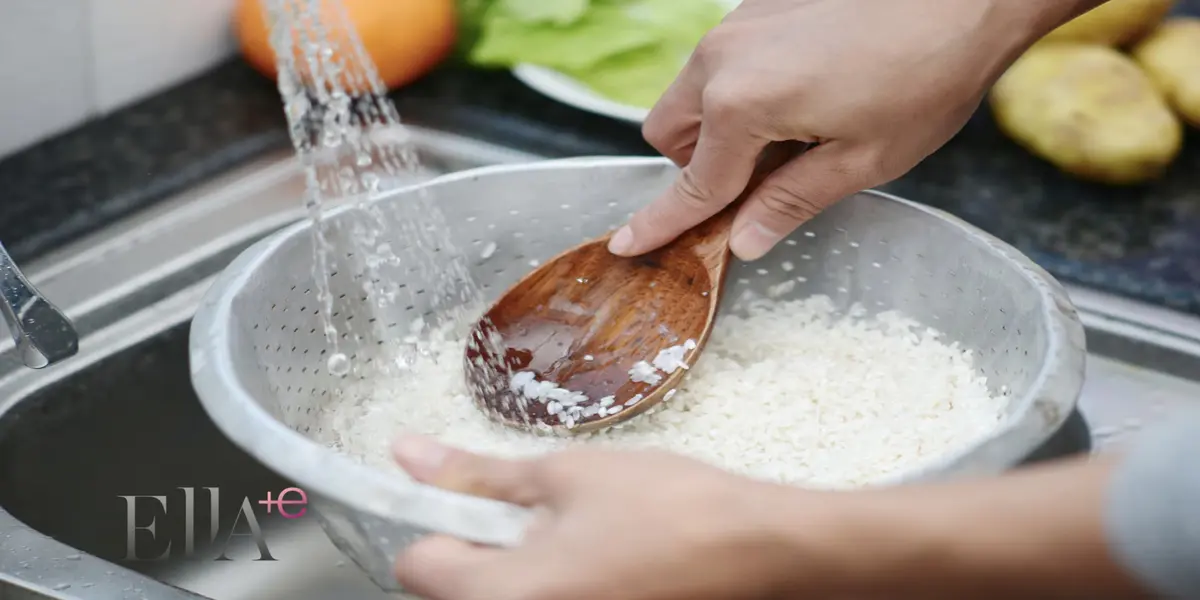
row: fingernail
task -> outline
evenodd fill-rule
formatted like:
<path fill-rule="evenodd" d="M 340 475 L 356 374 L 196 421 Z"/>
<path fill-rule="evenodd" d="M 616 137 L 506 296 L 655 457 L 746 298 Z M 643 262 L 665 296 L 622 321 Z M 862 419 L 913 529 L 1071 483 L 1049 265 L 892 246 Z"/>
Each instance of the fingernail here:
<path fill-rule="evenodd" d="M 634 241 L 633 237 L 633 233 L 629 225 L 624 225 L 609 240 L 608 249 L 612 254 L 623 255 L 627 254 L 632 250 Z"/>
<path fill-rule="evenodd" d="M 431 439 L 421 436 L 405 436 L 396 441 L 393 446 L 393 453 L 403 466 L 410 474 L 419 479 L 424 479 L 432 476 L 439 470 L 448 453 L 448 449 L 444 446 Z"/>
<path fill-rule="evenodd" d="M 730 244 L 731 251 L 740 259 L 747 261 L 755 260 L 765 255 L 784 237 L 756 222 L 750 222 L 738 229 L 734 234 Z"/>

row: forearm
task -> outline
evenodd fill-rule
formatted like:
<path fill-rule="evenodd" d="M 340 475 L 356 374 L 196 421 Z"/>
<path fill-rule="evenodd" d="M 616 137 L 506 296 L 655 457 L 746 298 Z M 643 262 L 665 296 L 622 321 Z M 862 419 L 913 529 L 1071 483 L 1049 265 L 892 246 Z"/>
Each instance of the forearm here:
<path fill-rule="evenodd" d="M 1029 469 L 993 479 L 897 488 L 852 494 L 831 502 L 831 513 L 822 532 L 796 531 L 798 546 L 822 545 L 832 589 L 858 596 L 929 598 L 1010 598 L 1024 595 L 1032 597 L 1126 598 L 1144 596 L 1133 579 L 1118 566 L 1108 552 L 1104 526 L 1105 491 L 1113 469 L 1111 460 L 1076 461 Z"/>
<path fill-rule="evenodd" d="M 978 29 L 970 33 L 977 43 L 976 49 L 992 59 L 985 73 L 988 85 L 997 78 L 1031 46 L 1058 27 L 1092 9 L 1104 4 L 1107 0 L 991 0 L 977 25 Z"/>
<path fill-rule="evenodd" d="M 1008 3 L 1021 5 L 1023 10 L 1029 11 L 1031 28 L 1030 33 L 1032 37 L 1031 43 L 1044 36 L 1061 25 L 1105 3 L 1110 0 L 1000 0 Z"/>
<path fill-rule="evenodd" d="M 787 522 L 801 524 L 788 531 L 794 563 L 810 562 L 806 577 L 818 572 L 826 589 L 851 596 L 1008 598 L 1013 597 L 1076 597 L 1081 598 L 1200 597 L 1200 469 L 1194 468 L 1200 453 L 1200 415 L 1197 411 L 1147 431 L 1125 455 L 1077 459 L 1020 470 L 995 478 L 930 485 L 919 485 L 831 495 L 814 516 L 811 502 L 793 510 Z"/>

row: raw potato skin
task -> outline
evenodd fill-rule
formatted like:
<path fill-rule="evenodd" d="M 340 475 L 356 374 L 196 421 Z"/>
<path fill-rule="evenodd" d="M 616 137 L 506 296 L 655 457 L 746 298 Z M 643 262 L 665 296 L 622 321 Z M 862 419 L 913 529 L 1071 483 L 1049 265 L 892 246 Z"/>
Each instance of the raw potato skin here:
<path fill-rule="evenodd" d="M 1200 128 L 1200 18 L 1182 17 L 1168 20 L 1133 50 L 1133 55 L 1148 75 L 1153 79 L 1172 107 L 1186 122 Z"/>
<path fill-rule="evenodd" d="M 1100 44 L 1123 47 L 1135 42 L 1155 28 L 1167 15 L 1175 4 L 1175 0 L 1109 0 L 1109 1 L 1061 26 L 1043 38 L 1041 43 L 1050 42 L 1079 42 Z"/>
<path fill-rule="evenodd" d="M 1019 144 L 1066 172 L 1088 180 L 1117 185 L 1141 183 L 1158 177 L 1179 153 L 1182 145 L 1182 125 L 1150 79 L 1131 58 L 1107 46 L 1075 44 L 1054 44 L 1033 47 L 1013 64 L 992 89 L 990 103 L 999 127 Z"/>

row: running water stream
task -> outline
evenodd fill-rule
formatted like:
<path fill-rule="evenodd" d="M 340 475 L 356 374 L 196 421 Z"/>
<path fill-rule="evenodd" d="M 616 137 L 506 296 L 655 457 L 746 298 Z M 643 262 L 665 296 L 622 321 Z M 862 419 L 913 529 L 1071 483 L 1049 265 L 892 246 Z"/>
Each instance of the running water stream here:
<path fill-rule="evenodd" d="M 337 252 L 353 251 L 364 258 L 368 276 L 362 278 L 363 292 L 380 307 L 395 299 L 398 284 L 375 275 L 378 264 L 401 264 L 387 239 L 402 239 L 409 248 L 402 257 L 410 271 L 432 284 L 430 309 L 437 311 L 444 306 L 478 306 L 482 301 L 481 289 L 461 263 L 444 259 L 453 249 L 446 220 L 426 191 L 403 211 L 402 219 L 390 219 L 392 231 L 386 231 L 380 208 L 368 200 L 375 195 L 414 183 L 422 168 L 397 111 L 340 0 L 265 0 L 264 5 L 271 28 L 271 43 L 277 58 L 278 83 L 294 148 L 305 173 L 306 183 L 304 202 L 313 223 L 313 278 L 320 305 L 320 320 L 330 347 L 327 368 L 332 375 L 347 375 L 355 365 L 339 347 L 339 324 L 334 321 L 334 298 L 330 284 L 330 258 Z M 348 249 L 333 248 L 323 216 L 329 208 L 351 201 L 367 218 L 366 224 L 343 238 L 356 247 Z"/>

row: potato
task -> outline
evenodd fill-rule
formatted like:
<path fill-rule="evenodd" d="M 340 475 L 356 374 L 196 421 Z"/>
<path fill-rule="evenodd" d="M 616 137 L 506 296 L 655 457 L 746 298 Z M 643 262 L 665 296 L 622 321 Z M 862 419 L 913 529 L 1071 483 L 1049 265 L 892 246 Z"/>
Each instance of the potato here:
<path fill-rule="evenodd" d="M 1131 58 L 1108 46 L 1081 44 L 1052 44 L 1032 48 L 1014 63 L 995 85 L 990 96 L 990 104 L 999 127 L 1016 142 L 1064 171 L 1089 180 L 1114 184 L 1133 184 L 1147 181 L 1160 175 L 1182 149 L 1182 125 L 1151 80 Z"/>
<path fill-rule="evenodd" d="M 1134 58 L 1157 85 L 1171 106 L 1182 118 L 1193 126 L 1200 127 L 1200 18 L 1171 18 L 1137 45 L 1132 52 Z"/>
<path fill-rule="evenodd" d="M 1166 16 L 1175 4 L 1175 0 L 1111 0 L 1061 26 L 1043 38 L 1042 42 L 1078 42 L 1093 43 L 1117 46 L 1124 46 L 1134 42 L 1154 29 Z"/>

